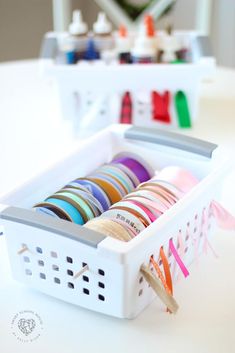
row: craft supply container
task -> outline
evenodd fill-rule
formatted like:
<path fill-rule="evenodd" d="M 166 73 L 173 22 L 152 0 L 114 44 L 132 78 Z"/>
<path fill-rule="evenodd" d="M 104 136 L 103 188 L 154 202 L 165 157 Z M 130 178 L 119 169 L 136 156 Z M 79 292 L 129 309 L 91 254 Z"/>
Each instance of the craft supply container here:
<path fill-rule="evenodd" d="M 183 240 L 184 250 L 181 256 L 187 267 L 202 253 L 206 251 L 208 240 L 213 235 L 215 222 L 211 210 L 211 200 L 219 200 L 222 181 L 228 170 L 229 164 L 222 149 L 216 145 L 174 133 L 153 129 L 132 127 L 128 125 L 114 125 L 98 133 L 82 143 L 66 158 L 6 195 L 0 198 L 0 226 L 3 226 L 13 277 L 20 282 L 54 297 L 91 310 L 121 318 L 134 318 L 154 299 L 156 295 L 140 273 L 141 264 L 148 266 L 151 254 L 157 259 L 160 247 L 163 246 L 170 265 L 174 281 L 176 283 L 179 276 L 178 266 L 169 250 L 169 242 L 171 238 L 177 248 L 179 234 Z M 115 155 L 125 150 L 142 156 L 155 170 L 160 170 L 166 166 L 175 165 L 189 169 L 201 182 L 140 234 L 129 242 L 122 242 L 70 222 L 40 214 L 32 210 L 33 205 L 42 200 L 64 186 L 67 182 L 86 175 L 105 163 L 110 162 Z M 76 273 L 82 274 L 77 279 L 73 278 Z"/>
<path fill-rule="evenodd" d="M 41 52 L 41 69 L 45 77 L 51 77 L 57 82 L 58 92 L 63 117 L 71 122 L 75 131 L 81 132 L 92 133 L 114 123 L 119 123 L 122 97 L 127 90 L 131 93 L 133 112 L 132 124 L 139 126 L 154 126 L 166 128 L 175 128 L 179 126 L 174 99 L 175 92 L 182 91 L 186 94 L 192 125 L 198 114 L 198 105 L 201 82 L 207 77 L 211 77 L 215 68 L 215 59 L 211 52 L 208 38 L 192 31 L 177 31 L 173 33 L 190 53 L 190 61 L 186 63 L 176 64 L 159 63 L 155 64 L 106 64 L 101 62 L 83 63 L 72 65 L 60 64 L 54 60 L 58 49 L 57 43 L 61 34 L 53 33 L 45 34 Z M 171 124 L 165 124 L 152 119 L 151 92 L 154 90 L 161 94 L 166 90 L 170 92 L 169 112 L 171 119 Z M 158 36 L 164 35 L 159 30 Z"/>

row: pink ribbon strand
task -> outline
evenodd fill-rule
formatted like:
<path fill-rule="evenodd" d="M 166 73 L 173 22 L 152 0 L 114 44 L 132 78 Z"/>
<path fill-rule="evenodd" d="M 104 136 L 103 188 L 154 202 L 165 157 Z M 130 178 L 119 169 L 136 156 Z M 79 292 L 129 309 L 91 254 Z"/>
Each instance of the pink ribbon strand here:
<path fill-rule="evenodd" d="M 216 201 L 212 201 L 211 205 L 211 209 L 214 216 L 216 220 L 219 227 L 226 230 L 235 230 L 235 217 L 229 213 L 226 209 L 217 202 Z"/>
<path fill-rule="evenodd" d="M 186 277 L 189 275 L 189 272 L 184 264 L 177 251 L 175 247 L 172 239 L 170 239 L 169 242 L 169 247 L 173 255 L 181 270 L 185 278 Z"/>

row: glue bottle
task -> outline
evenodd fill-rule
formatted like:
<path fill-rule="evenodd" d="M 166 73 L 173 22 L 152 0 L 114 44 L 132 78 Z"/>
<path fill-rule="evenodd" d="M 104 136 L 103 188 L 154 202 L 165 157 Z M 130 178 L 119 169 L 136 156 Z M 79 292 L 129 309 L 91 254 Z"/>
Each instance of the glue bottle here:
<path fill-rule="evenodd" d="M 128 35 L 128 34 L 127 30 L 125 26 L 120 26 L 117 38 L 116 39 L 116 50 L 118 55 L 118 59 L 120 64 L 124 64 L 131 63 L 131 39 Z"/>
<path fill-rule="evenodd" d="M 114 45 L 114 41 L 112 35 L 112 26 L 110 22 L 108 20 L 105 13 L 103 12 L 99 12 L 97 19 L 97 21 L 93 24 L 94 40 L 96 49 L 101 52 L 105 50 L 109 50 L 113 49 Z"/>
<path fill-rule="evenodd" d="M 176 52 L 179 50 L 180 50 L 180 44 L 178 39 L 173 35 L 172 34 L 172 28 L 173 27 L 169 26 L 168 27 L 165 34 L 160 38 L 159 39 L 159 50 L 160 48 L 163 52 L 161 57 L 161 61 L 165 63 L 167 63 L 174 62 L 177 58 Z"/>
<path fill-rule="evenodd" d="M 58 38 L 58 44 L 61 54 L 62 54 L 60 59 L 62 63 L 66 62 L 68 64 L 76 64 L 78 59 L 76 51 L 74 38 L 73 38 L 67 33 L 62 35 Z"/>
<path fill-rule="evenodd" d="M 71 37 L 70 39 L 70 43 L 73 43 L 74 49 L 78 60 L 83 57 L 85 51 L 87 47 L 88 37 L 87 39 L 88 28 L 87 24 L 83 21 L 82 14 L 80 10 L 77 10 L 73 11 L 73 20 L 71 24 L 69 26 L 69 33 Z"/>
<path fill-rule="evenodd" d="M 156 46 L 156 40 L 155 33 L 154 24 L 152 16 L 148 15 L 145 16 L 144 24 L 142 25 L 141 25 L 138 37 L 136 39 L 133 50 L 132 51 L 132 59 L 133 63 L 154 63 L 156 60 L 157 49 Z"/>

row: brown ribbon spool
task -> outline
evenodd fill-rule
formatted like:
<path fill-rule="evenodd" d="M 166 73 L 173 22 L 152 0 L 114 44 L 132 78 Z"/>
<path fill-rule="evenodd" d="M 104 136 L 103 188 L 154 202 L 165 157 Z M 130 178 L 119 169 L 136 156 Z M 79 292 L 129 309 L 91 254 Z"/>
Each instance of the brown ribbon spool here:
<path fill-rule="evenodd" d="M 170 194 L 171 197 L 173 197 L 178 200 L 179 199 L 172 191 L 161 185 L 157 183 L 147 182 L 145 182 L 141 184 L 138 187 L 138 189 L 146 189 L 146 187 L 149 187 L 154 186 L 155 189 L 157 187 L 161 189 L 168 194 Z M 152 189 L 151 187 L 151 191 L 155 191 Z"/>
<path fill-rule="evenodd" d="M 111 184 L 106 181 L 102 180 L 98 178 L 94 178 L 90 177 L 91 178 L 87 178 L 87 179 L 92 181 L 99 185 L 105 192 L 108 197 L 110 200 L 112 204 L 116 203 L 121 200 L 122 197 L 115 188 Z"/>

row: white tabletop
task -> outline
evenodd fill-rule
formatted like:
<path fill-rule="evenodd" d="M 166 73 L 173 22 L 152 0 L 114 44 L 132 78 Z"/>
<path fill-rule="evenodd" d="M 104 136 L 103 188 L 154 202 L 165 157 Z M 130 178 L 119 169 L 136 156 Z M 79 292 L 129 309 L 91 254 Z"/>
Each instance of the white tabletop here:
<path fill-rule="evenodd" d="M 202 257 L 198 266 L 192 265 L 189 278 L 178 283 L 175 289 L 175 295 L 180 305 L 180 309 L 176 316 L 167 314 L 157 299 L 135 320 L 120 320 L 85 310 L 52 298 L 30 289 L 12 280 L 9 268 L 4 237 L 0 237 L 0 351 L 5 353 L 22 352 L 54 352 L 58 353 L 87 352 L 147 352 L 154 351 L 167 353 L 171 352 L 210 353 L 235 352 L 234 328 L 235 324 L 235 281 L 234 277 L 235 257 L 235 234 L 219 230 L 214 234 L 213 246 L 219 255 L 217 260 L 212 254 Z M 37 62 L 30 62 L 0 64 L 0 127 L 0 195 L 25 180 L 71 151 L 76 143 L 70 126 L 63 121 L 60 115 L 55 87 L 51 82 L 42 80 L 38 74 Z M 203 86 L 197 123 L 193 129 L 184 133 L 219 143 L 234 151 L 235 147 L 235 71 L 218 69 L 213 83 L 208 83 Z M 11 321 L 16 313 L 23 310 L 33 310 L 40 316 L 43 322 L 42 336 L 32 343 L 20 343 L 11 333 Z M 235 214 L 235 187 L 235 173 L 231 172 L 225 180 L 222 204 Z"/>

